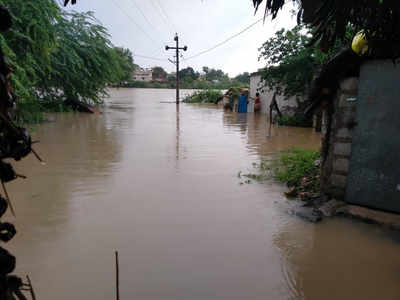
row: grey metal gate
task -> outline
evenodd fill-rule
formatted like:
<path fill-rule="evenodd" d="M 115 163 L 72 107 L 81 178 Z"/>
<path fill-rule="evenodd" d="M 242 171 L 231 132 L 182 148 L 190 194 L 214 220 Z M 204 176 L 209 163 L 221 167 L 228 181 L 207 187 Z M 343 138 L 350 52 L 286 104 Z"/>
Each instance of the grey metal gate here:
<path fill-rule="evenodd" d="M 357 125 L 354 131 L 349 173 L 346 189 L 345 198 L 347 202 L 400 213 L 400 64 L 395 65 L 392 61 L 371 61 L 364 64 L 361 69 L 356 116 Z"/>

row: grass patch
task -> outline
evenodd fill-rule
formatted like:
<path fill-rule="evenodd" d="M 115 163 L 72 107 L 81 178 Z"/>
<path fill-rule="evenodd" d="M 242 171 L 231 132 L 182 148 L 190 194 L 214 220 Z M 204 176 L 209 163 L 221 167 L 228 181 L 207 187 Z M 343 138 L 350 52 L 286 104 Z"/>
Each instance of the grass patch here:
<path fill-rule="evenodd" d="M 208 103 L 217 104 L 223 97 L 223 95 L 221 91 L 215 90 L 207 90 L 203 91 L 200 91 L 186 97 L 183 101 L 183 102 L 188 103 Z"/>
<path fill-rule="evenodd" d="M 307 192 L 316 193 L 320 191 L 320 164 L 318 162 L 321 156 L 320 151 L 297 148 L 287 151 L 280 156 L 279 166 L 274 171 L 275 178 L 280 181 L 286 183 L 289 187 L 293 188 L 298 192 Z"/>
<path fill-rule="evenodd" d="M 285 194 L 289 197 L 295 197 L 299 196 L 303 199 L 310 198 L 320 193 L 320 176 L 321 172 L 320 165 L 320 151 L 297 148 L 293 148 L 289 150 L 282 152 L 278 159 L 264 159 L 259 163 L 253 163 L 253 167 L 256 172 L 245 174 L 239 171 L 238 178 L 242 180 L 239 184 L 248 184 L 253 181 L 262 182 L 269 179 L 275 179 L 286 184 L 291 190 L 290 192 Z"/>

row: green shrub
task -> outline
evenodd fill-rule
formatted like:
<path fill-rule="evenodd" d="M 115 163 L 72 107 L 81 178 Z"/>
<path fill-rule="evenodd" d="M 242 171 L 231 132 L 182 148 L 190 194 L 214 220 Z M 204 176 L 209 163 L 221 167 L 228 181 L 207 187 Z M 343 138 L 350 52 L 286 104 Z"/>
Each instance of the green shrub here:
<path fill-rule="evenodd" d="M 218 90 L 207 90 L 198 92 L 186 97 L 183 101 L 183 102 L 188 103 L 210 103 L 217 104 L 218 102 L 223 96 L 222 92 Z"/>
<path fill-rule="evenodd" d="M 230 100 L 229 104 L 224 107 L 226 108 L 233 109 L 233 105 L 235 100 L 239 99 L 239 98 L 241 94 L 241 90 L 244 89 L 249 89 L 245 86 L 233 86 L 235 87 L 230 87 L 225 95 L 227 95 L 228 96 Z"/>
<path fill-rule="evenodd" d="M 300 187 L 304 178 L 307 177 L 312 178 L 312 183 L 311 188 L 315 190 L 319 189 L 320 166 L 314 162 L 320 159 L 320 151 L 303 149 L 298 148 L 294 148 L 285 152 L 284 152 L 280 158 L 280 166 L 275 169 L 275 176 L 279 181 L 287 183 L 290 187 Z"/>

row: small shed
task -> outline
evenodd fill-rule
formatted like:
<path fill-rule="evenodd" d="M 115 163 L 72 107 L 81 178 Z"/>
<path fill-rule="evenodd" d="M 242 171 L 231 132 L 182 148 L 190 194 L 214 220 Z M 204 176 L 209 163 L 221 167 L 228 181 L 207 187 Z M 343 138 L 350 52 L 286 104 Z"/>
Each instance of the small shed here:
<path fill-rule="evenodd" d="M 360 68 L 359 77 L 348 77 L 341 80 L 336 93 L 330 100 L 319 101 L 320 107 L 323 112 L 322 133 L 322 168 L 321 183 L 322 191 L 329 196 L 344 200 L 349 203 L 394 212 L 400 213 L 400 169 L 398 161 L 400 157 L 400 140 L 399 136 L 400 122 L 400 67 L 392 60 L 367 60 L 362 63 Z"/>

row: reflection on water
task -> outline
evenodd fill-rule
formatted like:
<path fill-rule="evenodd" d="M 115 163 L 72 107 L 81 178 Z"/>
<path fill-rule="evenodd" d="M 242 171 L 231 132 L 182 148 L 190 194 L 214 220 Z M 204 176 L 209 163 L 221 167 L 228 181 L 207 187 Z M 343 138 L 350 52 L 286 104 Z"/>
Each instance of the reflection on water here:
<path fill-rule="evenodd" d="M 180 157 L 180 105 L 176 105 L 176 160 L 179 161 Z"/>
<path fill-rule="evenodd" d="M 275 245 L 281 250 L 283 275 L 292 294 L 292 299 L 399 299 L 400 291 L 398 283 L 400 260 L 398 256 L 399 244 L 394 241 L 396 237 L 380 228 L 371 225 L 354 223 L 350 220 L 334 219 L 326 221 L 322 226 L 314 226 L 310 224 L 299 224 L 289 223 L 283 224 L 279 231 L 275 233 L 274 238 Z M 309 231 L 309 235 L 304 235 L 305 231 Z"/>
<path fill-rule="evenodd" d="M 69 114 L 52 116 L 56 121 L 39 126 L 35 134 L 42 142 L 35 147 L 47 161 L 45 168 L 32 158 L 17 164 L 17 170 L 28 176 L 27 180 L 10 184 L 9 188 L 16 207 L 19 233 L 9 246 L 18 257 L 18 272 L 31 274 L 39 299 L 113 299 L 115 290 L 113 250 L 119 249 L 121 268 L 121 298 L 146 300 L 167 299 L 214 300 L 229 299 L 399 299 L 400 291 L 397 281 L 400 262 L 396 255 L 400 249 L 399 244 L 377 227 L 339 219 L 313 226 L 286 214 L 288 203 L 282 196 L 285 187 L 273 182 L 240 186 L 236 174 L 263 157 L 291 147 L 319 148 L 319 135 L 308 129 L 281 127 L 274 127 L 269 131 L 267 119 L 263 115 L 224 113 L 213 106 L 161 103 L 174 100 L 174 90 L 123 89 L 112 91 L 102 115 Z"/>
<path fill-rule="evenodd" d="M 235 131 L 239 130 L 242 135 L 242 138 L 246 140 L 249 152 L 255 153 L 261 156 L 264 156 L 272 153 L 275 154 L 282 150 L 286 150 L 294 146 L 309 149 L 319 149 L 321 139 L 320 134 L 316 133 L 308 128 L 299 128 L 280 126 L 275 125 L 271 126 L 265 115 L 261 114 L 247 114 L 225 113 L 224 116 L 224 126 L 231 130 Z"/>

